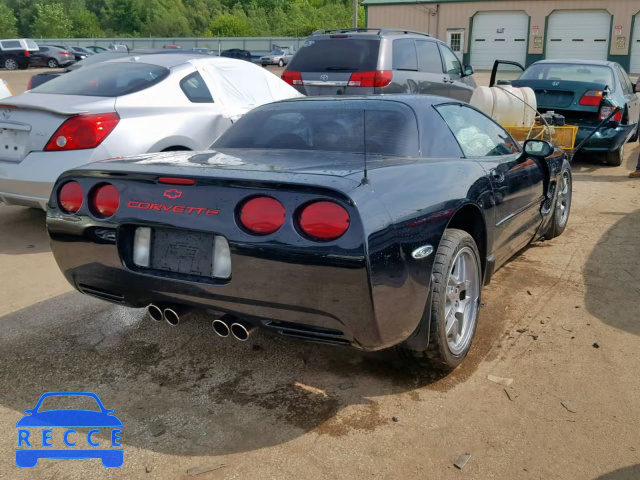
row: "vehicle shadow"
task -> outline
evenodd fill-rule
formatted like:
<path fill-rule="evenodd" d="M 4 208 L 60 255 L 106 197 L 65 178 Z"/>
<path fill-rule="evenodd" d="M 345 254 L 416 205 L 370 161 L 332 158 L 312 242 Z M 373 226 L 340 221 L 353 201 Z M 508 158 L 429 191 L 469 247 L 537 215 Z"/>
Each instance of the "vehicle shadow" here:
<path fill-rule="evenodd" d="M 46 232 L 45 219 L 45 212 L 41 210 L 28 208 L 0 205 L 0 254 L 17 255 L 50 252 L 50 248 L 49 239 Z"/>
<path fill-rule="evenodd" d="M 593 480 L 636 480 L 640 478 L 640 464 L 616 470 L 598 477 Z"/>
<path fill-rule="evenodd" d="M 624 170 L 620 170 L 616 167 L 609 166 L 603 163 L 601 158 L 594 154 L 583 153 L 576 155 L 572 163 L 572 169 L 574 180 L 579 181 L 585 180 L 591 182 L 626 182 L 631 180 L 627 177 L 629 172 L 635 170 L 640 152 L 640 143 L 630 143 L 625 146 L 627 152 L 626 159 L 623 164 Z M 597 173 L 597 175 L 589 175 L 589 174 Z"/>
<path fill-rule="evenodd" d="M 122 443 L 153 451 L 181 455 L 222 455 L 261 448 L 286 442 L 312 430 L 320 434 L 342 436 L 354 431 L 370 431 L 392 423 L 391 414 L 381 414 L 378 396 L 404 395 L 398 402 L 421 401 L 418 389 L 446 390 L 469 378 L 502 332 L 499 321 L 481 322 L 472 351 L 461 368 L 446 376 L 433 372 L 407 370 L 392 351 L 365 354 L 351 349 L 297 342 L 257 333 L 246 342 L 217 338 L 211 327 L 212 314 L 193 312 L 177 328 L 150 320 L 143 310 L 124 308 L 72 292 L 33 305 L 0 318 L 4 330 L 0 340 L 0 404 L 16 412 L 6 423 L 17 421 L 25 408 L 32 408 L 42 393 L 61 390 L 89 391 L 98 394 L 106 408 L 112 408 L 124 425 Z"/>
<path fill-rule="evenodd" d="M 588 258 L 583 270 L 584 280 L 587 289 L 585 295 L 586 307 L 590 313 L 608 325 L 640 336 L 640 324 L 637 299 L 640 294 L 640 263 L 638 259 L 640 232 L 640 209 L 631 213 L 625 215 L 608 229 L 595 245 Z M 622 215 L 612 211 L 611 215 Z"/>

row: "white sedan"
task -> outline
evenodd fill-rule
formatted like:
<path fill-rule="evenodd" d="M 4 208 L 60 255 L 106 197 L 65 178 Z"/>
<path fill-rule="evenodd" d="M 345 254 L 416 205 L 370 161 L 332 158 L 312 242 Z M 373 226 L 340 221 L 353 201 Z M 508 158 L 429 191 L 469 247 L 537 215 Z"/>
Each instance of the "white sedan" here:
<path fill-rule="evenodd" d="M 175 54 L 157 54 L 111 60 L 62 75 L 30 91 L 2 102 L 0 109 L 0 201 L 10 205 L 19 205 L 45 209 L 54 182 L 63 171 L 91 162 L 116 157 L 152 152 L 206 149 L 237 119 L 253 108 L 273 101 L 301 96 L 298 92 L 271 73 L 249 62 L 218 57 L 195 58 L 189 55 Z"/>

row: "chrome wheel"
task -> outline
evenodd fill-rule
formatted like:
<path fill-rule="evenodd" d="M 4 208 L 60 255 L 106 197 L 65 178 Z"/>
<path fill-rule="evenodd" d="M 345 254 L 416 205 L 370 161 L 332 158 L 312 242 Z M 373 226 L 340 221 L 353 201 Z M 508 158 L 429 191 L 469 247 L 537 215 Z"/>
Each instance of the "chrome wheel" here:
<path fill-rule="evenodd" d="M 568 171 L 564 171 L 562 175 L 557 197 L 557 202 L 556 206 L 557 212 L 557 222 L 559 227 L 562 228 L 567 224 L 571 203 L 571 197 L 572 193 L 571 184 L 571 178 Z"/>
<path fill-rule="evenodd" d="M 459 250 L 453 261 L 447 284 L 445 304 L 445 330 L 449 350 L 454 355 L 459 355 L 466 351 L 471 341 L 475 329 L 480 291 L 480 272 L 478 262 L 474 251 L 467 246 Z"/>
<path fill-rule="evenodd" d="M 5 60 L 5 68 L 8 70 L 14 70 L 18 69 L 18 64 L 16 60 L 10 58 L 10 59 Z"/>
<path fill-rule="evenodd" d="M 58 66 L 58 62 L 54 59 L 49 59 L 48 63 L 48 67 L 51 68 L 57 68 Z"/>

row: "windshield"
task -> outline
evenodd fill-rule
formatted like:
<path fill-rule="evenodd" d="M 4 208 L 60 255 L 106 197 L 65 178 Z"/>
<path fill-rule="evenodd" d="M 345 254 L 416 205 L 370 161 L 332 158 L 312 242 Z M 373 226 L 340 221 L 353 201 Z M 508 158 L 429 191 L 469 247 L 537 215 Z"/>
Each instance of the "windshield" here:
<path fill-rule="evenodd" d="M 402 156 L 419 156 L 418 128 L 414 112 L 404 104 L 378 101 L 345 101 L 339 102 L 333 101 L 314 101 L 286 102 L 264 106 L 253 110 L 238 121 L 214 143 L 213 148 L 236 148 L 326 151 L 353 153 L 364 153 L 366 140 L 366 152 L 372 154 Z"/>
<path fill-rule="evenodd" d="M 548 80 L 571 81 L 599 83 L 606 85 L 613 90 L 615 86 L 612 69 L 606 66 L 596 65 L 570 64 L 541 63 L 533 65 L 524 72 L 520 78 L 528 80 Z"/>
<path fill-rule="evenodd" d="M 51 396 L 44 398 L 42 403 L 38 409 L 38 412 L 41 412 L 55 410 L 71 409 L 97 411 L 100 412 L 101 410 L 95 399 L 93 397 L 81 395 L 57 395 L 55 396 Z"/>
<path fill-rule="evenodd" d="M 161 66 L 139 63 L 118 62 L 117 64 L 111 63 L 103 63 L 90 67 L 82 68 L 56 78 L 32 90 L 31 93 L 38 93 L 87 96 L 114 97 L 125 95 L 140 91 L 156 84 L 168 76 L 169 70 Z"/>
<path fill-rule="evenodd" d="M 293 58 L 289 65 L 289 70 L 303 72 L 330 71 L 373 71 L 377 69 L 380 40 L 375 40 L 347 38 L 332 38 L 321 40 L 308 40 Z"/>

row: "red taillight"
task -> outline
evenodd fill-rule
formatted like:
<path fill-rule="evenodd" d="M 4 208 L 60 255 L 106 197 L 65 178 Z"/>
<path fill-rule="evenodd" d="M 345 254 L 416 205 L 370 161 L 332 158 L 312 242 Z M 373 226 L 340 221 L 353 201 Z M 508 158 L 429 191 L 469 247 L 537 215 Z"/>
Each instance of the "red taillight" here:
<path fill-rule="evenodd" d="M 341 206 L 335 203 L 327 201 L 318 201 L 305 207 L 299 215 L 298 222 L 300 229 L 312 239 L 325 241 L 337 239 L 345 233 L 349 227 L 350 219 L 348 212 Z"/>
<path fill-rule="evenodd" d="M 303 84 L 302 77 L 300 72 L 290 71 L 284 71 L 281 77 L 283 81 L 293 86 L 302 86 Z"/>
<path fill-rule="evenodd" d="M 24 51 L 24 56 L 27 57 L 31 56 L 30 55 L 30 52 L 27 50 Z"/>
<path fill-rule="evenodd" d="M 181 185 L 195 185 L 196 181 L 193 179 L 184 178 L 176 177 L 160 177 L 159 179 L 158 177 L 158 182 L 162 184 Z"/>
<path fill-rule="evenodd" d="M 606 106 L 602 106 L 599 111 L 599 118 L 601 121 L 606 119 L 613 111 L 616 107 Z M 614 114 L 610 121 L 618 122 L 622 121 L 622 110 L 620 110 L 615 114 Z"/>
<path fill-rule="evenodd" d="M 77 212 L 80 208 L 83 202 L 83 193 L 82 188 L 78 182 L 72 181 L 64 184 L 60 189 L 58 193 L 58 203 L 61 210 L 66 213 L 72 214 Z"/>
<path fill-rule="evenodd" d="M 90 196 L 90 204 L 94 214 L 99 217 L 104 218 L 111 217 L 118 209 L 120 201 L 119 192 L 112 184 L 102 184 L 93 189 Z"/>
<path fill-rule="evenodd" d="M 29 78 L 27 86 L 27 90 L 31 90 L 32 88 L 33 80 L 33 76 Z"/>
<path fill-rule="evenodd" d="M 286 214 L 284 206 L 278 201 L 269 197 L 254 197 L 243 204 L 239 212 L 239 219 L 242 225 L 253 234 L 262 235 L 270 234 L 275 232 L 284 224 Z"/>
<path fill-rule="evenodd" d="M 585 106 L 599 106 L 605 93 L 602 91 L 591 90 L 584 93 L 580 100 L 580 105 Z"/>
<path fill-rule="evenodd" d="M 348 84 L 349 87 L 385 87 L 389 85 L 393 78 L 393 71 L 372 71 L 370 72 L 356 72 L 351 75 Z"/>
<path fill-rule="evenodd" d="M 58 52 L 62 55 L 70 55 L 70 53 L 66 51 L 65 51 Z"/>
<path fill-rule="evenodd" d="M 103 114 L 80 115 L 69 118 L 62 124 L 51 138 L 45 147 L 45 151 L 56 151 L 88 149 L 97 147 L 113 130 L 119 121 L 119 117 L 117 113 L 107 113 Z"/>

